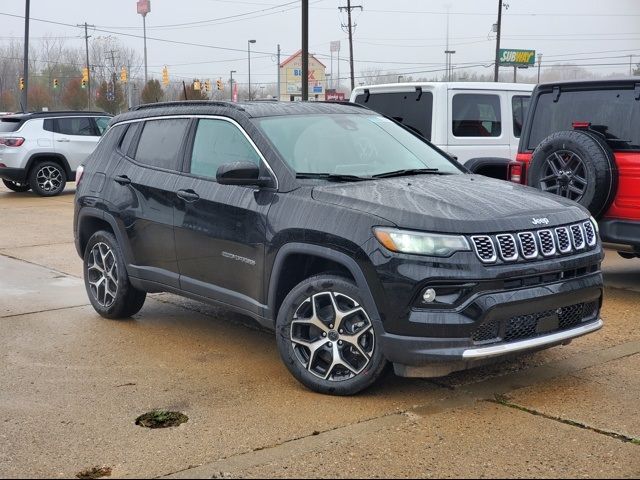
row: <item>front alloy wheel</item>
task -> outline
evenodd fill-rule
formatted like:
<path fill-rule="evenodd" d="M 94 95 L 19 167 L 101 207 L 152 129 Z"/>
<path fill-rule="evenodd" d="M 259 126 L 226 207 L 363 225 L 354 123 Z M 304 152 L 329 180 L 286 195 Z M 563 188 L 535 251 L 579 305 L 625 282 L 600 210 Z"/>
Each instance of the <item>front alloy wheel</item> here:
<path fill-rule="evenodd" d="M 297 309 L 291 322 L 290 337 L 296 357 L 303 367 L 319 378 L 335 382 L 352 378 L 360 373 L 369 364 L 375 345 L 375 340 L 370 319 L 363 308 L 353 299 L 340 293 L 325 291 L 306 298 Z"/>
<path fill-rule="evenodd" d="M 286 366 L 296 379 L 309 388 L 320 393 L 339 395 L 352 395 L 372 385 L 383 373 L 386 362 L 377 341 L 376 328 L 373 315 L 378 312 L 368 311 L 363 301 L 362 291 L 348 279 L 334 275 L 321 274 L 302 281 L 284 299 L 278 311 L 276 326 L 278 350 Z"/>

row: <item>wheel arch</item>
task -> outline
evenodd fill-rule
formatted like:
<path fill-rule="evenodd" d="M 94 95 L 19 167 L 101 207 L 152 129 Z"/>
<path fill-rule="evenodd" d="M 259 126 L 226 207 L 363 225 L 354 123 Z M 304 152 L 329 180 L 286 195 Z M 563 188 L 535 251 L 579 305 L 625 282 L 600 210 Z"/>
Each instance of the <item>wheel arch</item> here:
<path fill-rule="evenodd" d="M 381 326 L 381 321 L 379 311 L 363 272 L 357 262 L 346 254 L 327 247 L 312 244 L 298 243 L 290 243 L 281 247 L 276 256 L 268 283 L 268 308 L 274 323 L 283 300 L 292 288 L 305 279 L 320 273 L 338 273 L 353 281 L 361 291 L 365 305 L 372 321 Z M 325 266 L 322 270 L 303 268 L 299 274 L 287 275 L 294 268 L 299 267 L 301 262 L 311 262 L 312 266 Z"/>
<path fill-rule="evenodd" d="M 119 245 L 122 250 L 127 268 L 129 267 L 131 256 L 131 252 L 115 218 L 110 214 L 94 207 L 83 207 L 78 214 L 76 230 L 76 247 L 79 255 L 83 259 L 86 245 L 90 237 L 97 231 L 104 229 L 114 234 Z"/>
<path fill-rule="evenodd" d="M 27 162 L 26 170 L 27 174 L 27 179 L 30 174 L 32 167 L 41 161 L 52 161 L 60 165 L 64 170 L 68 181 L 74 181 L 74 173 L 71 169 L 69 164 L 65 156 L 59 153 L 45 152 L 36 153 L 31 156 Z"/>
<path fill-rule="evenodd" d="M 465 167 L 473 173 L 503 180 L 507 179 L 508 166 L 511 161 L 510 159 L 499 157 L 476 157 L 465 162 Z"/>

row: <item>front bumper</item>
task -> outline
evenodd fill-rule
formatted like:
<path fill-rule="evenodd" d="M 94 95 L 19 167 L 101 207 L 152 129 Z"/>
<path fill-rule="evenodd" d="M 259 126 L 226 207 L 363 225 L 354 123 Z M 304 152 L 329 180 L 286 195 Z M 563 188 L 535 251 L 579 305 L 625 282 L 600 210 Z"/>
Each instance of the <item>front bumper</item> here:
<path fill-rule="evenodd" d="M 459 312 L 419 312 L 425 321 L 434 326 L 432 336 L 408 336 L 383 332 L 380 337 L 380 346 L 385 357 L 393 364 L 398 375 L 416 377 L 434 377 L 447 375 L 451 372 L 488 364 L 524 352 L 538 350 L 569 342 L 574 338 L 591 333 L 601 328 L 600 310 L 603 291 L 602 275 L 599 271 L 578 278 L 535 287 L 499 292 L 491 292 L 476 298 L 475 303 L 480 316 L 475 320 L 464 319 Z"/>
<path fill-rule="evenodd" d="M 27 173 L 25 169 L 18 168 L 0 167 L 0 179 L 2 179 L 19 183 L 25 183 L 27 179 Z"/>

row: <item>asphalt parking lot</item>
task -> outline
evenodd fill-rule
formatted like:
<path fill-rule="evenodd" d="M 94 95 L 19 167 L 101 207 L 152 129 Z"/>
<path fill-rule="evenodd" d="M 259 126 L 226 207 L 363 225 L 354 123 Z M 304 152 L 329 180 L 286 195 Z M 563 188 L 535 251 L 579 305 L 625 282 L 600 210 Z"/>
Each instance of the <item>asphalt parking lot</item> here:
<path fill-rule="evenodd" d="M 610 251 L 604 264 L 607 286 L 603 330 L 565 346 L 526 356 L 509 362 L 433 380 L 403 379 L 390 374 L 368 391 L 351 398 L 326 397 L 308 391 L 290 376 L 278 355 L 273 337 L 238 315 L 168 294 L 151 295 L 142 311 L 130 321 L 111 321 L 100 318 L 89 305 L 82 280 L 82 263 L 74 250 L 72 229 L 73 187 L 54 199 L 12 193 L 0 186 L 0 366 L 0 477 L 68 477 L 93 466 L 109 466 L 116 477 L 387 477 L 640 477 L 640 260 L 624 260 Z M 190 420 L 176 428 L 150 430 L 135 425 L 136 416 L 154 409 L 180 410 Z"/>

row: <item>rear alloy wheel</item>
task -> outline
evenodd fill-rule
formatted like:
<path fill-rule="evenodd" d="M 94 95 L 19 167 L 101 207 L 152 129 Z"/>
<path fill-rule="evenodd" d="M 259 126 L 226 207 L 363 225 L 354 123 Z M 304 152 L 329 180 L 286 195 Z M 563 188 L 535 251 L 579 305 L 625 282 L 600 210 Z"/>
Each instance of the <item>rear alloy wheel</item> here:
<path fill-rule="evenodd" d="M 587 173 L 585 165 L 583 161 L 577 153 L 566 150 L 555 151 L 545 159 L 546 163 L 543 173 L 544 177 L 539 180 L 539 188 L 543 191 L 556 194 L 577 202 L 580 202 L 585 193 L 587 185 Z"/>
<path fill-rule="evenodd" d="M 118 319 L 127 318 L 137 313 L 142 307 L 146 298 L 146 292 L 137 289 L 130 283 L 123 257 L 121 250 L 113 234 L 106 231 L 98 231 L 92 235 L 87 244 L 84 256 L 84 277 L 86 290 L 93 307 L 101 316 L 112 319 Z"/>
<path fill-rule="evenodd" d="M 67 180 L 65 171 L 61 166 L 53 162 L 44 162 L 35 165 L 31 171 L 29 181 L 32 190 L 37 194 L 41 196 L 54 196 L 59 194 L 64 190 Z"/>
<path fill-rule="evenodd" d="M 339 277 L 323 275 L 303 281 L 285 299 L 278 316 L 278 346 L 283 360 L 295 377 L 305 385 L 315 391 L 339 395 L 352 395 L 372 384 L 382 373 L 385 362 L 376 343 L 376 333 L 371 318 L 359 298 L 358 288 L 350 282 Z"/>
<path fill-rule="evenodd" d="M 9 189 L 15 192 L 20 192 L 18 193 L 26 192 L 30 190 L 30 186 L 26 183 L 14 182 L 15 181 L 5 180 L 3 178 L 3 184 Z"/>

